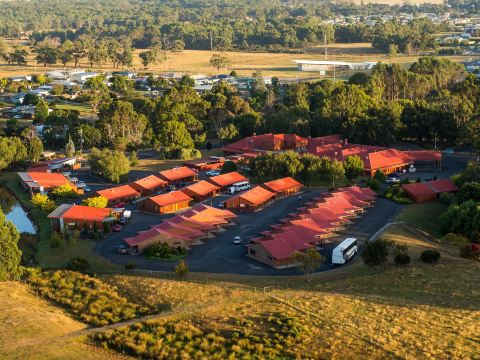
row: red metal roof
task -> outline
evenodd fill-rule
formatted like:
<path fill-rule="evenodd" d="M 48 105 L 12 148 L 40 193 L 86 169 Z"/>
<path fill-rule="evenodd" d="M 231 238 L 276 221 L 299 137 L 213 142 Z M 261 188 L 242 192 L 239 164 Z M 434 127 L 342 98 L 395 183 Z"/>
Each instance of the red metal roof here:
<path fill-rule="evenodd" d="M 449 179 L 438 179 L 440 180 L 435 180 L 430 182 L 430 184 L 438 193 L 449 192 L 453 192 L 458 191 L 458 187 Z"/>
<path fill-rule="evenodd" d="M 34 171 L 32 172 L 28 172 L 27 174 L 31 179 L 33 181 L 42 187 L 56 187 L 67 184 L 70 184 L 69 180 L 61 173 L 56 173 L 40 172 Z"/>
<path fill-rule="evenodd" d="M 442 153 L 439 151 L 425 150 L 422 150 L 418 151 L 403 151 L 403 155 L 410 160 L 417 162 L 435 162 L 442 161 Z"/>
<path fill-rule="evenodd" d="M 432 195 L 436 193 L 434 189 L 430 187 L 427 183 L 414 183 L 410 184 L 406 184 L 402 185 L 402 188 L 408 193 L 414 196 L 417 196 Z"/>
<path fill-rule="evenodd" d="M 186 227 L 173 223 L 168 222 L 168 220 L 165 220 L 164 222 L 158 225 L 152 226 L 152 228 L 159 229 L 171 234 L 174 236 L 180 235 L 188 238 L 191 239 L 202 236 L 203 232 L 195 229 Z"/>
<path fill-rule="evenodd" d="M 203 180 L 200 181 L 195 183 L 189 186 L 184 189 L 185 190 L 187 189 L 195 194 L 202 196 L 207 195 L 215 191 L 220 189 L 219 187 L 207 181 Z"/>
<path fill-rule="evenodd" d="M 152 201 L 159 206 L 166 206 L 177 203 L 182 202 L 188 201 L 188 202 L 193 200 L 192 198 L 181 191 L 174 191 L 172 192 L 155 196 L 150 198 L 151 202 Z"/>
<path fill-rule="evenodd" d="M 329 144 L 338 143 L 341 141 L 341 137 L 337 134 L 338 135 L 331 135 L 320 137 L 313 138 L 309 138 L 308 141 L 307 147 L 310 148 L 321 146 Z"/>
<path fill-rule="evenodd" d="M 369 153 L 365 156 L 361 157 L 364 163 L 365 169 L 370 171 L 397 166 L 403 166 L 407 165 L 412 162 L 402 154 L 400 150 L 392 149 L 380 150 L 382 151 L 372 152 Z"/>
<path fill-rule="evenodd" d="M 192 240 L 185 236 L 173 234 L 166 231 L 162 229 L 156 228 L 151 228 L 151 229 L 137 233 L 136 237 L 126 238 L 123 240 L 130 246 L 135 246 L 140 244 L 151 239 L 160 235 L 169 238 L 183 241 L 187 241 Z"/>
<path fill-rule="evenodd" d="M 260 205 L 266 201 L 272 199 L 275 195 L 276 194 L 260 186 L 257 186 L 253 188 L 242 193 L 237 196 L 238 197 L 252 204 L 256 205 Z"/>
<path fill-rule="evenodd" d="M 52 218 L 60 218 L 66 221 L 72 220 L 73 221 L 84 221 L 101 222 L 107 217 L 111 216 L 112 209 L 108 208 L 97 208 L 79 205 L 70 205 L 69 207 L 65 207 L 63 211 L 57 215 L 53 215 L 55 211 L 47 217 Z"/>
<path fill-rule="evenodd" d="M 281 192 L 286 191 L 292 189 L 298 188 L 303 186 L 302 184 L 290 177 L 286 177 L 279 179 L 275 180 L 264 183 L 265 186 L 270 190 L 277 192 Z"/>
<path fill-rule="evenodd" d="M 130 186 L 128 185 L 123 185 L 116 187 L 110 188 L 103 190 L 97 191 L 97 194 L 106 198 L 110 201 L 128 197 L 137 197 L 141 194 L 138 192 Z"/>
<path fill-rule="evenodd" d="M 209 181 L 216 185 L 220 187 L 226 187 L 242 181 L 247 181 L 249 180 L 242 175 L 237 172 L 229 172 L 231 173 L 227 173 L 216 176 L 211 177 L 207 180 Z"/>
<path fill-rule="evenodd" d="M 260 242 L 260 245 L 263 246 L 272 257 L 279 260 L 282 259 L 290 259 L 296 251 L 289 243 L 288 241 L 280 238 L 278 239 L 268 240 Z"/>
<path fill-rule="evenodd" d="M 159 187 L 166 186 L 168 183 L 164 180 L 154 175 L 151 175 L 144 178 L 138 180 L 133 183 L 134 184 L 138 185 L 138 186 L 147 190 L 151 190 Z"/>
<path fill-rule="evenodd" d="M 180 180 L 191 177 L 197 175 L 197 173 L 191 169 L 185 166 L 174 168 L 167 170 L 166 170 L 159 172 L 160 177 L 161 177 L 169 181 L 173 181 Z"/>

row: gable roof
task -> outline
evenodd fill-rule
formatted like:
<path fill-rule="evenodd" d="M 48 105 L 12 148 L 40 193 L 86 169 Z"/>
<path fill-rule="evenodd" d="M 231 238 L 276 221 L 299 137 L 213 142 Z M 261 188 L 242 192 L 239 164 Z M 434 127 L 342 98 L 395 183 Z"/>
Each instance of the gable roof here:
<path fill-rule="evenodd" d="M 209 177 L 208 181 L 220 187 L 226 187 L 242 181 L 248 181 L 248 179 L 239 173 L 237 172 L 231 172 L 223 174 L 217 176 Z"/>
<path fill-rule="evenodd" d="M 91 221 L 100 222 L 111 215 L 112 209 L 108 208 L 97 208 L 79 205 L 63 204 L 48 215 L 48 218 L 57 218 L 61 219 L 72 220 Z"/>
<path fill-rule="evenodd" d="M 187 190 L 197 195 L 206 195 L 211 193 L 212 192 L 220 189 L 219 187 L 207 181 L 203 180 L 201 180 L 181 190 Z"/>
<path fill-rule="evenodd" d="M 437 194 L 445 192 L 453 192 L 458 191 L 458 187 L 449 179 L 439 179 L 441 180 L 427 181 L 429 182 L 406 184 L 402 185 L 402 187 L 405 191 L 414 196 L 430 195 Z"/>
<path fill-rule="evenodd" d="M 264 183 L 264 187 L 265 186 L 270 190 L 274 191 L 275 192 L 280 192 L 295 188 L 302 187 L 303 185 L 297 181 L 290 177 L 287 177 L 275 180 Z"/>
<path fill-rule="evenodd" d="M 402 188 L 408 193 L 414 196 L 432 195 L 435 194 L 435 190 L 430 187 L 427 183 L 423 183 L 419 182 L 421 183 L 404 184 L 403 183 Z"/>
<path fill-rule="evenodd" d="M 394 166 L 401 166 L 408 165 L 411 161 L 403 155 L 401 151 L 394 149 L 388 149 L 369 153 L 365 156 L 361 156 L 363 162 L 366 170 L 372 171 L 378 169 L 386 168 Z"/>
<path fill-rule="evenodd" d="M 197 174 L 194 170 L 185 166 L 182 166 L 159 172 L 159 176 L 169 181 L 174 181 L 198 175 Z"/>
<path fill-rule="evenodd" d="M 27 184 L 32 187 L 43 187 L 45 188 L 56 187 L 67 184 L 72 186 L 72 188 L 74 187 L 64 175 L 60 173 L 51 173 L 45 172 L 33 171 L 31 172 L 19 172 L 18 174 L 23 181 Z"/>
<path fill-rule="evenodd" d="M 260 186 L 257 186 L 240 194 L 237 197 L 242 199 L 250 203 L 255 205 L 259 205 L 275 196 L 275 193 L 272 192 Z"/>
<path fill-rule="evenodd" d="M 144 189 L 150 190 L 153 189 L 163 186 L 167 185 L 167 181 L 164 180 L 155 175 L 151 175 L 144 178 L 138 180 L 132 183 Z"/>
<path fill-rule="evenodd" d="M 404 156 L 408 158 L 410 160 L 417 162 L 441 161 L 442 159 L 442 154 L 440 151 L 424 150 L 419 150 L 417 151 L 403 151 Z"/>
<path fill-rule="evenodd" d="M 283 259 L 287 259 L 291 258 L 296 251 L 289 243 L 287 240 L 280 238 L 275 238 L 277 239 L 261 241 L 260 245 L 266 249 L 269 254 L 274 258 L 279 260 Z"/>
<path fill-rule="evenodd" d="M 119 186 L 102 190 L 98 191 L 97 192 L 98 195 L 103 196 L 109 200 L 109 201 L 118 199 L 126 197 L 136 197 L 140 195 L 140 193 L 138 192 L 130 186 L 128 185 L 121 185 L 123 186 Z"/>
<path fill-rule="evenodd" d="M 150 200 L 159 206 L 166 206 L 180 202 L 184 202 L 187 201 L 189 202 L 193 200 L 192 198 L 181 191 L 175 191 L 168 193 L 159 195 L 149 198 Z"/>
<path fill-rule="evenodd" d="M 458 187 L 449 179 L 440 179 L 438 180 L 434 180 L 430 182 L 430 185 L 435 189 L 437 193 L 448 192 L 453 192 L 458 191 Z"/>

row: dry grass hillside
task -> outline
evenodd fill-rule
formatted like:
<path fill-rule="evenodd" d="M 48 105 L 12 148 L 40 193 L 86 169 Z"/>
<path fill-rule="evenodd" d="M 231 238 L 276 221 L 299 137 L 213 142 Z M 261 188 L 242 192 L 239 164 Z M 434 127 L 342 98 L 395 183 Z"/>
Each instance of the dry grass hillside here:
<path fill-rule="evenodd" d="M 61 309 L 42 299 L 33 294 L 25 285 L 14 282 L 0 282 L 0 359 L 7 359 L 93 359 L 125 359 L 121 355 L 108 352 L 85 342 L 82 337 L 67 338 L 66 336 L 86 328 L 86 325 L 73 319 Z"/>
<path fill-rule="evenodd" d="M 2 284 L 0 292 L 7 295 L 0 298 L 1 328 L 0 357 L 15 358 L 19 354 L 27 358 L 35 351 L 36 358 L 111 358 L 128 355 L 135 357 L 170 359 L 181 358 L 237 359 L 260 354 L 265 358 L 400 359 L 473 359 L 480 353 L 480 264 L 457 257 L 457 251 L 432 241 L 406 225 L 393 225 L 383 236 L 397 243 L 406 244 L 413 263 L 405 267 L 394 267 L 391 258 L 386 269 L 373 270 L 364 266 L 360 259 L 337 271 L 320 274 L 307 281 L 304 277 L 286 278 L 273 278 L 203 275 L 192 275 L 180 281 L 167 276 L 159 277 L 128 275 L 98 275 L 100 280 L 115 286 L 120 295 L 137 304 L 175 310 L 164 316 L 141 323 L 108 330 L 89 337 L 75 337 L 83 325 L 67 317 L 65 313 L 32 295 L 24 286 L 12 283 Z M 423 250 L 432 248 L 440 250 L 443 256 L 437 266 L 420 263 L 419 256 Z"/>

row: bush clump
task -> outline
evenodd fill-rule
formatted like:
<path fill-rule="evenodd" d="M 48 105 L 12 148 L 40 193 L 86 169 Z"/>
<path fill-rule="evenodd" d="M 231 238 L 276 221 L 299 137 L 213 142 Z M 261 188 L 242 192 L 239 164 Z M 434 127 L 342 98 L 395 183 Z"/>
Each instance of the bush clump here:
<path fill-rule="evenodd" d="M 369 241 L 365 246 L 362 256 L 364 263 L 368 266 L 374 268 L 381 266 L 386 265 L 388 259 L 389 249 L 389 243 L 383 239 L 379 239 L 374 241 Z"/>
<path fill-rule="evenodd" d="M 411 257 L 406 253 L 400 253 L 396 255 L 395 254 L 394 261 L 395 265 L 400 266 L 402 266 L 410 264 L 411 260 Z"/>
<path fill-rule="evenodd" d="M 73 271 L 62 270 L 50 272 L 29 268 L 24 272 L 24 278 L 28 285 L 40 295 L 64 306 L 83 321 L 92 325 L 101 326 L 125 320 L 134 318 L 147 312 L 148 308 L 143 308 L 136 304 L 130 302 L 119 294 L 115 288 L 93 277 Z"/>
<path fill-rule="evenodd" d="M 229 322 L 229 328 L 221 332 L 215 330 L 202 328 L 203 323 L 198 324 L 184 320 L 174 322 L 166 320 L 150 321 L 101 333 L 92 333 L 91 338 L 105 349 L 112 349 L 139 358 L 169 359 L 288 359 L 296 357 L 295 348 L 303 341 L 305 329 L 298 319 L 281 313 L 262 314 L 257 322 L 235 318 L 231 318 Z"/>
<path fill-rule="evenodd" d="M 165 243 L 158 243 L 148 247 L 144 250 L 144 254 L 148 257 L 152 257 L 164 259 L 173 260 L 187 256 L 187 250 L 183 247 L 174 248 L 169 246 Z"/>
<path fill-rule="evenodd" d="M 87 270 L 89 266 L 88 262 L 85 258 L 81 257 L 77 257 L 69 260 L 67 264 L 67 269 L 69 270 L 83 272 Z"/>
<path fill-rule="evenodd" d="M 407 197 L 406 193 L 403 190 L 400 184 L 395 184 L 390 187 L 386 189 L 385 193 L 383 194 L 385 198 L 389 199 L 396 202 L 400 204 L 413 204 L 413 201 Z"/>
<path fill-rule="evenodd" d="M 422 252 L 420 258 L 423 262 L 427 263 L 434 264 L 438 263 L 439 259 L 440 259 L 441 255 L 438 251 L 434 250 L 426 250 Z"/>

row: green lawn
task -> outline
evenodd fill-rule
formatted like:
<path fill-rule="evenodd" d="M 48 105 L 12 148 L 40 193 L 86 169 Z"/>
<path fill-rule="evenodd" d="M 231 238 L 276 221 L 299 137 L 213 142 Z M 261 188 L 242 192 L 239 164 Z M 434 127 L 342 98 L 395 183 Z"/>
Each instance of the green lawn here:
<path fill-rule="evenodd" d="M 399 216 L 398 219 L 411 224 L 417 227 L 433 236 L 438 238 L 442 236 L 441 229 L 441 223 L 440 218 L 447 208 L 447 207 L 437 202 L 428 202 L 430 203 L 408 205 L 405 209 Z"/>
<path fill-rule="evenodd" d="M 79 111 L 81 115 L 93 115 L 93 111 L 92 107 L 88 104 L 78 103 L 71 103 L 69 104 L 57 104 L 54 106 L 58 109 L 63 110 L 74 110 Z"/>

